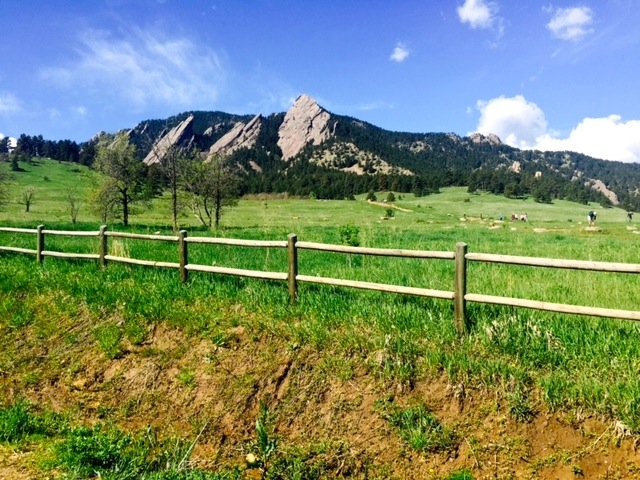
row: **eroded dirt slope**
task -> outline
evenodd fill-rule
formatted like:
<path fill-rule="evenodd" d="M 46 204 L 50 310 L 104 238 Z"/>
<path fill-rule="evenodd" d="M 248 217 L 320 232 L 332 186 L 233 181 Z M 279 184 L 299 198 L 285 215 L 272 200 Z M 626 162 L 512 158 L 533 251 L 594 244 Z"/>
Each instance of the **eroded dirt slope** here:
<path fill-rule="evenodd" d="M 450 384 L 443 375 L 408 386 L 386 382 L 370 366 L 376 359 L 335 357 L 329 352 L 288 344 L 267 333 L 240 326 L 228 329 L 223 341 L 190 337 L 181 331 L 159 325 L 149 332 L 145 342 L 136 346 L 129 345 L 120 357 L 110 361 L 91 339 L 68 348 L 55 337 L 49 340 L 25 337 L 23 354 L 32 356 L 39 369 L 58 372 L 27 382 L 28 372 L 1 372 L 0 391 L 9 402 L 21 396 L 40 406 L 62 411 L 75 411 L 82 422 L 112 421 L 122 428 L 133 431 L 152 425 L 167 435 L 198 437 L 192 461 L 203 468 L 238 465 L 246 469 L 245 455 L 252 452 L 256 419 L 262 404 L 272 415 L 274 432 L 281 448 L 322 446 L 323 462 L 331 476 L 353 478 L 440 478 L 465 468 L 471 471 L 474 479 L 640 478 L 640 458 L 634 440 L 612 422 L 602 418 L 584 417 L 578 412 L 538 412 L 530 422 L 515 422 L 495 390 Z M 401 406 L 425 404 L 436 417 L 456 434 L 455 446 L 440 453 L 422 453 L 412 450 L 381 415 L 381 401 Z M 55 473 L 40 472 L 33 463 L 28 449 L 0 448 L 0 478 L 48 478 Z M 256 470 L 247 469 L 246 478 L 256 478 Z"/>

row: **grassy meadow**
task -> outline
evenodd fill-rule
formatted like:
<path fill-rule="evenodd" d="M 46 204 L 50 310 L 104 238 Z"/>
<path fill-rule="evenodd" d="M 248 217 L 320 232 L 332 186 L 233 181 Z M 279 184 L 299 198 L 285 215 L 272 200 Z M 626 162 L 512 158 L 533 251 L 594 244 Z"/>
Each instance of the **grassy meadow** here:
<path fill-rule="evenodd" d="M 41 267 L 32 255 L 2 254 L 0 269 L 0 392 L 0 412 L 0 440 L 13 445 L 29 438 L 58 447 L 41 454 L 50 467 L 76 478 L 91 478 L 91 466 L 74 463 L 92 441 L 103 443 L 140 478 L 245 478 L 227 466 L 212 473 L 192 472 L 192 476 L 141 476 L 142 463 L 160 465 L 163 457 L 175 471 L 190 454 L 187 441 L 168 460 L 160 443 L 113 430 L 75 425 L 64 415 L 81 406 L 69 406 L 56 421 L 39 391 L 66 378 L 71 385 L 82 369 L 82 352 L 92 349 L 106 360 L 123 359 L 134 346 L 144 346 L 160 324 L 227 349 L 231 330 L 241 327 L 259 342 L 267 339 L 293 355 L 300 350 L 317 352 L 325 381 L 352 382 L 364 372 L 380 384 L 379 418 L 388 419 L 390 431 L 427 414 L 420 408 L 401 412 L 384 391 L 409 392 L 419 384 L 443 378 L 470 391 L 491 392 L 496 410 L 502 408 L 513 422 L 526 424 L 542 412 L 565 412 L 573 417 L 595 415 L 618 422 L 625 434 L 640 434 L 640 328 L 633 322 L 566 315 L 468 303 L 472 329 L 463 339 L 456 336 L 451 302 L 347 289 L 301 284 L 299 300 L 290 306 L 285 283 L 192 273 L 188 285 L 181 285 L 177 271 L 110 264 L 102 270 L 93 262 L 47 258 Z M 285 241 L 287 233 L 296 233 L 299 240 L 341 244 L 357 241 L 360 246 L 453 251 L 457 242 L 466 242 L 471 252 L 637 263 L 640 250 L 635 222 L 627 223 L 625 210 L 557 201 L 549 205 L 488 195 L 469 195 L 464 188 L 449 188 L 436 195 L 418 198 L 402 194 L 393 205 L 367 203 L 362 196 L 354 201 L 329 201 L 272 197 L 241 199 L 237 207 L 226 212 L 219 232 L 206 231 L 185 211 L 180 224 L 190 234 Z M 640 309 L 638 276 L 470 263 L 467 292 L 630 310 Z M 64 190 L 75 187 L 86 199 L 96 174 L 82 167 L 44 160 L 11 174 L 8 203 L 0 212 L 0 225 L 95 230 L 100 224 L 84 200 L 76 226 L 71 224 Z M 409 260 L 299 251 L 299 273 L 445 290 L 453 289 L 453 262 L 445 260 Z M 189 253 L 191 263 L 286 272 L 285 250 L 192 245 Z M 273 441 L 276 429 L 266 433 L 267 413 L 256 420 L 256 437 L 244 448 L 262 453 L 264 478 L 326 478 L 292 475 L 287 459 L 303 459 Z M 136 207 L 128 232 L 171 234 L 167 197 Z M 175 244 L 110 239 L 111 253 L 137 258 L 177 262 Z M 462 423 L 446 427 L 446 447 L 437 447 L 397 429 L 398 439 L 423 456 L 450 447 L 455 438 L 473 438 Z M 47 237 L 47 249 L 97 252 L 97 239 Z M 0 233 L 0 244 L 33 247 L 34 236 Z M 30 213 L 18 201 L 25 185 L 32 185 L 36 194 Z M 194 365 L 179 374 L 183 385 L 198 384 Z M 272 406 L 281 417 L 296 415 L 294 402 Z M 585 230 L 588 210 L 598 210 L 598 230 Z M 149 456 L 142 459 L 123 456 L 135 444 Z M 120 423 L 127 415 L 115 410 L 107 416 L 111 425 Z M 512 212 L 528 214 L 529 222 L 510 222 Z M 458 471 L 429 478 L 467 478 Z M 31 397 L 42 399 L 42 405 L 20 402 Z M 109 230 L 124 231 L 115 219 Z M 26 426 L 46 422 L 31 433 Z M 113 471 L 96 469 L 106 479 Z M 241 383 L 228 388 L 248 389 Z M 150 349 L 144 355 L 162 355 Z"/>

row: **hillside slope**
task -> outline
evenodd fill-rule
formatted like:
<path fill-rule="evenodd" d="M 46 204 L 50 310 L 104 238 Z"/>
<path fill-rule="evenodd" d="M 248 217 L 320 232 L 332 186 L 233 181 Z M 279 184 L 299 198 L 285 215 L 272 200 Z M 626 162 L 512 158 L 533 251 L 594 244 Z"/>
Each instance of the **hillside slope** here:
<path fill-rule="evenodd" d="M 268 191 L 300 190 L 309 195 L 308 189 L 298 188 L 306 176 L 317 175 L 317 168 L 339 171 L 354 193 L 363 193 L 378 182 L 354 178 L 373 175 L 391 177 L 397 190 L 427 192 L 439 187 L 455 185 L 478 185 L 494 193 L 515 196 L 535 190 L 534 179 L 544 179 L 536 184 L 545 190 L 545 198 L 564 198 L 576 201 L 602 200 L 631 209 L 639 208 L 640 165 L 600 160 L 573 152 L 545 152 L 522 150 L 504 145 L 496 135 L 460 137 L 454 134 L 391 132 L 353 118 L 330 113 L 307 95 L 301 95 L 287 112 L 266 117 L 259 115 L 233 115 L 220 112 L 187 112 L 167 119 L 141 122 L 129 134 L 143 157 L 148 155 L 153 145 L 172 144 L 229 157 L 251 175 L 260 176 L 262 188 Z M 348 192 L 327 192 L 338 199 L 348 196 Z M 258 180 L 249 180 L 253 194 Z"/>

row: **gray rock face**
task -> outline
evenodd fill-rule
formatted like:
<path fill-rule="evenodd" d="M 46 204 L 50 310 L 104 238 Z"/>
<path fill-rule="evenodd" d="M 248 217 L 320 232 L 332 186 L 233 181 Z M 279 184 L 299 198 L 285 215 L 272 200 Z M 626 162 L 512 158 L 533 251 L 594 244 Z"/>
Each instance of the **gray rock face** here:
<path fill-rule="evenodd" d="M 482 134 L 478 133 L 474 133 L 469 136 L 469 139 L 474 143 L 488 143 L 494 145 L 501 145 L 502 143 L 500 139 L 497 135 L 491 133 L 486 135 L 486 136 Z"/>
<path fill-rule="evenodd" d="M 169 148 L 179 143 L 183 136 L 185 131 L 194 122 L 194 116 L 190 115 L 189 117 L 176 126 L 154 143 L 154 145 L 143 161 L 146 165 L 150 165 L 161 162 Z"/>
<path fill-rule="evenodd" d="M 212 145 L 209 151 L 210 155 L 217 154 L 225 156 L 231 154 L 242 147 L 251 148 L 255 145 L 262 126 L 262 117 L 259 113 L 247 123 L 239 122 L 228 132 Z"/>
<path fill-rule="evenodd" d="M 304 147 L 307 143 L 311 142 L 316 146 L 328 139 L 331 135 L 328 124 L 330 118 L 330 114 L 324 110 L 310 97 L 303 94 L 298 97 L 291 108 L 287 112 L 278 133 L 279 135 L 278 145 L 282 151 L 284 160 L 288 160 L 298 154 Z"/>

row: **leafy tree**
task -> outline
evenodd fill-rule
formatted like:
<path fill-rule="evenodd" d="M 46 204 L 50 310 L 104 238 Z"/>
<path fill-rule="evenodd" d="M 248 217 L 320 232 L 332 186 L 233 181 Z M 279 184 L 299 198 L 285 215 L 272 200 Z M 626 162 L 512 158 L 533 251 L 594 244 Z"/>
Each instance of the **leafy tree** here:
<path fill-rule="evenodd" d="M 115 216 L 120 197 L 115 180 L 110 178 L 108 178 L 92 189 L 89 195 L 89 202 L 92 207 L 92 211 L 100 217 L 102 223 L 105 224 Z"/>
<path fill-rule="evenodd" d="M 156 156 L 160 158 L 160 162 L 151 166 L 151 169 L 158 169 L 171 194 L 171 202 L 172 222 L 174 233 L 179 230 L 178 217 L 184 206 L 181 193 L 184 185 L 189 165 L 197 156 L 197 152 L 188 152 L 177 146 L 173 145 L 163 152 L 156 152 Z"/>
<path fill-rule="evenodd" d="M 23 189 L 21 193 L 21 199 L 20 203 L 25 206 L 25 211 L 28 212 L 30 211 L 30 208 L 33 203 L 35 199 L 35 192 L 32 186 L 28 186 Z"/>
<path fill-rule="evenodd" d="M 188 171 L 185 176 L 185 189 L 191 196 L 191 209 L 204 226 L 210 227 L 214 225 L 217 230 L 219 223 L 225 209 L 238 204 L 239 179 L 220 157 L 214 156 L 203 162 L 189 162 Z"/>
<path fill-rule="evenodd" d="M 387 194 L 386 200 L 390 203 L 395 202 L 396 198 L 394 193 L 391 191 Z"/>
<path fill-rule="evenodd" d="M 373 190 L 371 190 L 367 193 L 366 200 L 369 201 L 377 201 L 377 198 Z"/>
<path fill-rule="evenodd" d="M 0 138 L 0 157 L 4 155 L 9 153 L 9 137 L 4 136 Z"/>
<path fill-rule="evenodd" d="M 73 188 L 68 188 L 66 191 L 66 196 L 69 207 L 69 210 L 72 222 L 74 224 L 76 223 L 81 203 L 77 189 Z"/>
<path fill-rule="evenodd" d="M 14 153 L 10 155 L 11 169 L 13 171 L 21 171 L 21 169 L 18 162 L 18 154 L 14 152 Z"/>
<path fill-rule="evenodd" d="M 94 198 L 99 199 L 110 199 L 115 201 L 114 207 L 121 209 L 123 224 L 128 227 L 132 203 L 144 199 L 143 189 L 146 167 L 136 156 L 136 147 L 130 144 L 126 134 L 120 134 L 112 141 L 106 137 L 98 144 L 95 167 L 108 177 L 100 186 Z"/>

